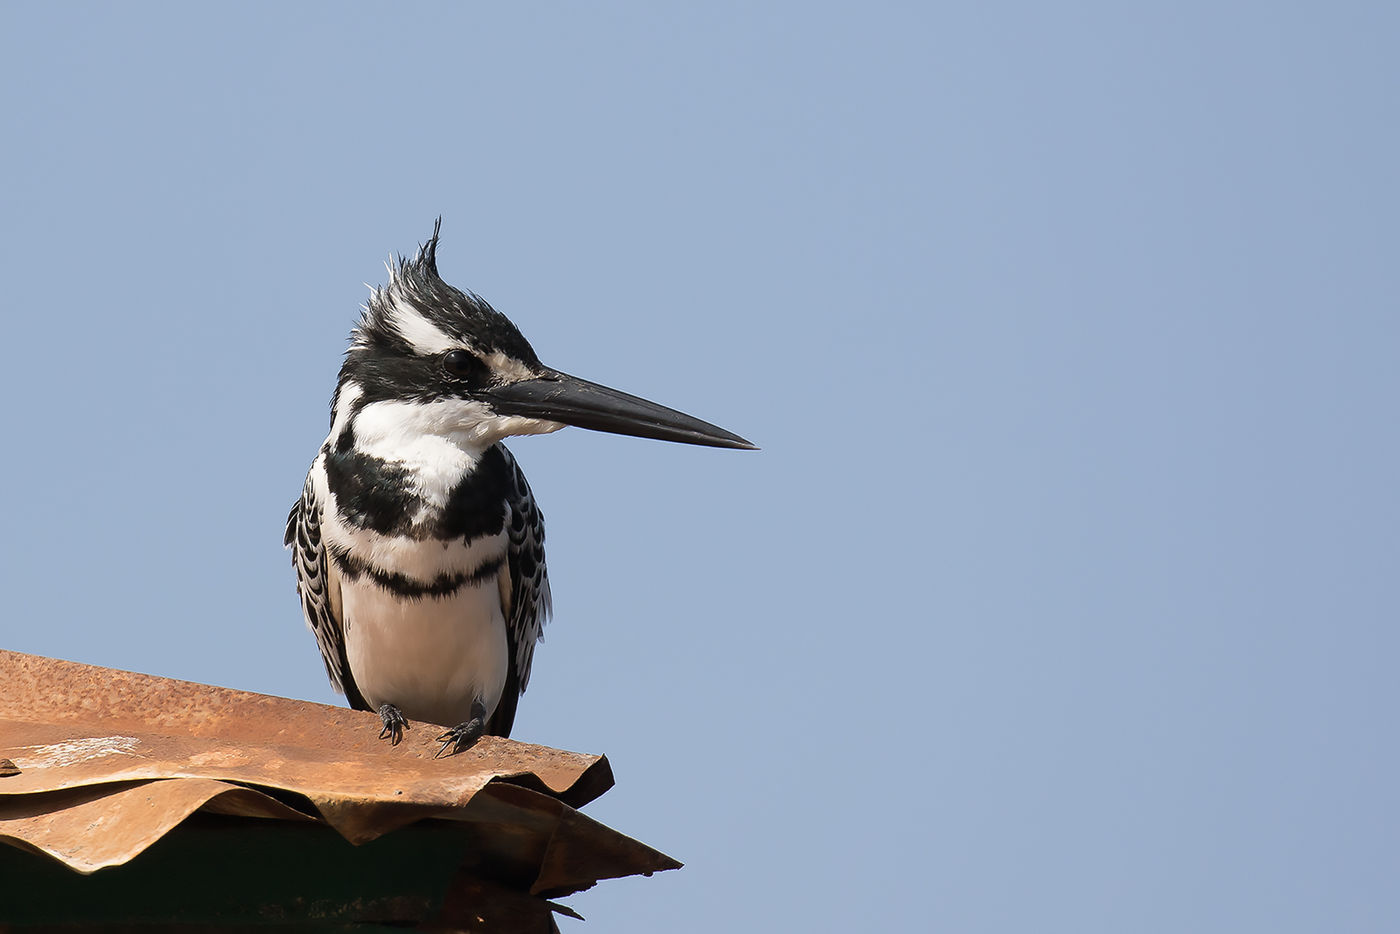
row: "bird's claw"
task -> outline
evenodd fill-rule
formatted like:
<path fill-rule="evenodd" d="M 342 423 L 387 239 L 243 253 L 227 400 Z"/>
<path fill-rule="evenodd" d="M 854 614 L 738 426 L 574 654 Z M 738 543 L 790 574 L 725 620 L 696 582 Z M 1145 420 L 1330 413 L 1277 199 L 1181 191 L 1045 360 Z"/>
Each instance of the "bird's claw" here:
<path fill-rule="evenodd" d="M 378 711 L 383 723 L 383 728 L 379 736 L 380 739 L 388 738 L 394 747 L 402 740 L 403 732 L 410 728 L 409 721 L 396 706 L 386 703 L 381 705 Z"/>
<path fill-rule="evenodd" d="M 486 720 L 486 711 L 483 704 L 478 701 L 472 707 L 472 718 L 449 729 L 436 738 L 443 744 L 434 758 L 440 758 L 446 755 L 454 755 L 474 745 L 485 734 Z"/>

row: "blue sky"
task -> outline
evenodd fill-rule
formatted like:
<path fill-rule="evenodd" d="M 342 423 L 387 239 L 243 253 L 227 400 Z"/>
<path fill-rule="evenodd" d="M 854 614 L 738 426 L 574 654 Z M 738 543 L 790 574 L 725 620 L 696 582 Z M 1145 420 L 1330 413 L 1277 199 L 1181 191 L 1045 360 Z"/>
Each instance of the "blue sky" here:
<path fill-rule="evenodd" d="M 9 5 L 0 86 L 8 142 L 0 151 L 0 250 L 7 315 L 1 479 L 8 490 L 0 646 L 330 703 L 335 701 L 297 607 L 281 526 L 327 424 L 329 398 L 348 330 L 389 252 L 410 252 L 443 215 L 442 272 L 511 315 L 548 364 L 693 412 L 762 444 L 752 455 L 569 431 L 512 444 L 547 515 L 556 611 L 517 718 L 516 738 L 610 755 L 620 783 L 588 813 L 687 862 L 682 872 L 605 884 L 571 900 L 596 930 L 1291 931 L 1393 931 L 1399 926 L 1396 629 L 1400 193 L 1395 8 L 1382 3 L 598 5 Z"/>

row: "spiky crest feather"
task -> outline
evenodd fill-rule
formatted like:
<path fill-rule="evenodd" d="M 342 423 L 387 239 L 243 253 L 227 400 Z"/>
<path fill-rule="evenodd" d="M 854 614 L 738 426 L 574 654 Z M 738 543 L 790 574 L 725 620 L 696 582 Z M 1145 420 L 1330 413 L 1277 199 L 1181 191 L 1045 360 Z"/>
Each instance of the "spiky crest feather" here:
<path fill-rule="evenodd" d="M 409 260 L 401 254 L 392 255 L 386 266 L 390 279 L 384 286 L 374 287 L 351 336 L 350 354 L 363 349 L 424 354 L 425 348 L 413 340 L 414 331 L 426 329 L 441 333 L 450 343 L 484 353 L 499 351 L 527 363 L 538 364 L 538 357 L 513 323 L 476 293 L 449 285 L 442 279 L 436 265 L 436 250 L 440 239 L 441 217 L 437 218 L 432 235 Z M 431 342 L 427 352 L 436 352 L 437 346 Z"/>

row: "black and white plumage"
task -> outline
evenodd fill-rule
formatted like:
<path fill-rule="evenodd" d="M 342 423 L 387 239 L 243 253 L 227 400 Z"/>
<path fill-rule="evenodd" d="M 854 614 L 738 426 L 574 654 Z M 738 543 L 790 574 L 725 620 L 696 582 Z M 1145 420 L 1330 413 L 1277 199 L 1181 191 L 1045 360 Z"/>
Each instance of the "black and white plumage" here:
<path fill-rule="evenodd" d="M 752 449 L 744 439 L 688 415 L 545 367 L 513 324 L 479 297 L 446 285 L 436 270 L 437 228 L 412 260 L 393 262 L 388 285 L 374 290 L 351 339 L 332 402 L 332 425 L 288 518 L 285 542 L 291 548 L 305 620 L 316 638 L 332 684 L 354 708 L 378 711 L 393 743 L 412 719 L 453 726 L 441 737 L 444 751 L 466 748 L 484 733 L 508 736 L 551 602 L 544 552 L 544 522 L 526 480 L 502 438 L 551 432 L 570 425 L 687 443 Z"/>

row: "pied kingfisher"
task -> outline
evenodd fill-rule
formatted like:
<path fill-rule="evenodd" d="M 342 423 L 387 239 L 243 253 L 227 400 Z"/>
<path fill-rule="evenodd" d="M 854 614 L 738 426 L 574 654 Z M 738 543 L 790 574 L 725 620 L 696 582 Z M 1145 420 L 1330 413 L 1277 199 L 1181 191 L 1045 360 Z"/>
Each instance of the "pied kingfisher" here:
<path fill-rule="evenodd" d="M 755 446 L 728 431 L 665 407 L 546 367 L 514 325 L 479 297 L 445 284 L 435 267 L 440 221 L 411 261 L 400 256 L 389 267 L 390 281 L 372 292 L 351 338 L 332 401 L 332 423 L 288 519 L 284 543 L 291 547 L 305 619 L 316 639 L 333 687 L 356 709 L 377 711 L 392 745 L 414 719 L 447 726 L 438 755 L 467 748 L 483 734 L 508 736 L 550 605 L 542 515 L 521 471 L 501 439 L 556 431 L 566 425 L 684 443 L 743 449 Z"/>

